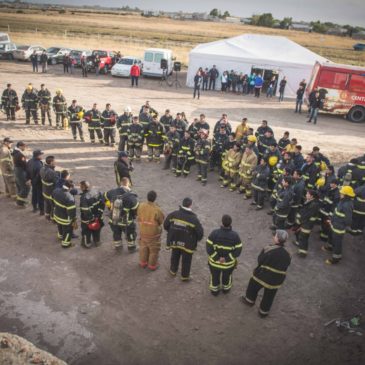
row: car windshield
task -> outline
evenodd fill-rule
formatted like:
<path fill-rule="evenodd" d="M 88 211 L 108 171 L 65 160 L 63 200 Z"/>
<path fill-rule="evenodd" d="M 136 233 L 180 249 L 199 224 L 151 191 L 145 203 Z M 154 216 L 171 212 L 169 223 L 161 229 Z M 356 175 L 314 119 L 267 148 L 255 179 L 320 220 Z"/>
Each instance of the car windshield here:
<path fill-rule="evenodd" d="M 20 46 L 16 48 L 19 50 L 20 50 L 24 51 L 29 49 L 31 47 L 29 46 Z"/>
<path fill-rule="evenodd" d="M 57 53 L 60 49 L 61 48 L 52 47 L 47 49 L 47 53 Z"/>
<path fill-rule="evenodd" d="M 93 55 L 95 56 L 98 55 L 100 57 L 107 57 L 107 52 L 105 51 L 93 51 Z"/>
<path fill-rule="evenodd" d="M 127 59 L 122 59 L 117 63 L 124 65 L 132 65 L 133 63 L 133 59 L 129 58 L 125 58 Z"/>
<path fill-rule="evenodd" d="M 74 50 L 70 52 L 70 56 L 75 57 L 80 57 L 82 55 L 82 51 L 81 51 Z"/>

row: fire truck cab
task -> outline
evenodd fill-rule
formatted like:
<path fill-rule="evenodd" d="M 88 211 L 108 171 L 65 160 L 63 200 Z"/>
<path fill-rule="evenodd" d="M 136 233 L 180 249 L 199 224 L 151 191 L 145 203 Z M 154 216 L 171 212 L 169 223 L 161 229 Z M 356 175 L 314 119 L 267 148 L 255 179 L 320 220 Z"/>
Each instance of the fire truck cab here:
<path fill-rule="evenodd" d="M 307 102 L 311 92 L 317 87 L 323 102 L 321 110 L 328 113 L 342 115 L 352 122 L 357 123 L 365 122 L 365 68 L 355 66 L 331 63 L 321 63 L 317 62 L 313 69 L 310 81 L 306 89 L 305 95 Z"/>

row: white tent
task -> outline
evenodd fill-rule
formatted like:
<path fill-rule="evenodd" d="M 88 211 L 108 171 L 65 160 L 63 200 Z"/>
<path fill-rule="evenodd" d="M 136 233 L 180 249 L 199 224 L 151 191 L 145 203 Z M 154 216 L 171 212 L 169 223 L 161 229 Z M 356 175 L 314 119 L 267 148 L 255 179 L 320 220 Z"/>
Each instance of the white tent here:
<path fill-rule="evenodd" d="M 192 87 L 194 84 L 193 79 L 199 67 L 210 68 L 215 64 L 220 74 L 226 70 L 233 70 L 245 74 L 250 74 L 253 68 L 278 72 L 279 77 L 278 82 L 285 76 L 287 80 L 285 92 L 285 97 L 295 97 L 298 86 L 302 79 L 309 81 L 312 69 L 316 61 L 325 62 L 328 60 L 288 39 L 286 37 L 249 34 L 245 34 L 240 36 L 208 43 L 198 45 L 189 53 L 189 64 L 187 76 L 187 86 Z M 216 84 L 216 88 L 220 88 L 220 76 Z"/>

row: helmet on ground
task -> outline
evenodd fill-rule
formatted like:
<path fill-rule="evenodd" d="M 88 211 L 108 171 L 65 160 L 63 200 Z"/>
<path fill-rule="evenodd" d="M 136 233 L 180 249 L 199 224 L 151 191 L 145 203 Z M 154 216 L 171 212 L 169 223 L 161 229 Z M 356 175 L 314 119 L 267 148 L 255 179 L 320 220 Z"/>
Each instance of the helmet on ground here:
<path fill-rule="evenodd" d="M 355 193 L 352 187 L 350 186 L 343 186 L 340 190 L 340 194 L 351 197 L 352 198 L 356 197 L 355 196 Z"/>
<path fill-rule="evenodd" d="M 249 142 L 253 142 L 256 143 L 257 141 L 257 140 L 256 136 L 252 135 L 249 135 L 247 139 Z"/>
<path fill-rule="evenodd" d="M 278 157 L 276 156 L 270 156 L 268 161 L 270 166 L 273 167 L 278 163 Z"/>
<path fill-rule="evenodd" d="M 84 111 L 81 111 L 77 113 L 78 118 L 81 119 L 84 117 Z"/>
<path fill-rule="evenodd" d="M 323 177 L 319 177 L 321 178 L 318 178 L 315 184 L 318 188 L 321 187 L 323 187 L 325 184 L 325 178 Z"/>
<path fill-rule="evenodd" d="M 124 111 L 127 112 L 131 112 L 132 110 L 130 106 L 126 106 L 128 107 L 125 107 Z"/>

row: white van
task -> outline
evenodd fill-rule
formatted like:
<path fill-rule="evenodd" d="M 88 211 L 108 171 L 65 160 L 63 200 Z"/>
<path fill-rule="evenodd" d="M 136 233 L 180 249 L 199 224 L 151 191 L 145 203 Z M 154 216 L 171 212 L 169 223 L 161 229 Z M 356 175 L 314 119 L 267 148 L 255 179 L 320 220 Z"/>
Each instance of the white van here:
<path fill-rule="evenodd" d="M 163 59 L 167 60 L 167 74 L 170 75 L 173 70 L 173 66 L 172 51 L 168 49 L 151 48 L 145 50 L 143 64 L 143 75 L 147 76 L 158 77 L 163 77 L 163 70 L 161 67 L 161 60 Z"/>
<path fill-rule="evenodd" d="M 9 35 L 6 33 L 0 32 L 0 43 L 10 43 L 11 41 Z"/>

